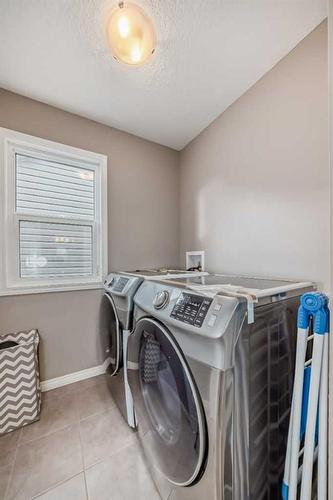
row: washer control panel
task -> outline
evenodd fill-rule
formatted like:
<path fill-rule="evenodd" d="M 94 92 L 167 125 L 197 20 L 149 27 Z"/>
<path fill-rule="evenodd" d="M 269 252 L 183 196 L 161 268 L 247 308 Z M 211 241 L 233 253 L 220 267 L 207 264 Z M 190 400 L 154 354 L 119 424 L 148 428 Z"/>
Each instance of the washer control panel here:
<path fill-rule="evenodd" d="M 187 293 L 183 292 L 179 297 L 171 312 L 171 317 L 178 320 L 188 324 L 193 325 L 199 328 L 201 327 L 206 316 L 213 299 L 208 298 Z"/>

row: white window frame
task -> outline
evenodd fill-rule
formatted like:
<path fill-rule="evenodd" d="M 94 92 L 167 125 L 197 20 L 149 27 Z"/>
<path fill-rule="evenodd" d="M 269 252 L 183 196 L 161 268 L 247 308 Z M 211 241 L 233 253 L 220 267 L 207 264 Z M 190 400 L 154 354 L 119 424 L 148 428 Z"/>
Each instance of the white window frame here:
<path fill-rule="evenodd" d="M 107 156 L 65 145 L 0 127 L 0 295 L 11 295 L 101 288 L 108 267 L 107 242 Z M 93 170 L 95 174 L 95 218 L 90 220 L 78 216 L 74 218 L 62 215 L 55 217 L 32 215 L 16 212 L 16 172 L 15 157 L 16 153 L 59 162 Z M 85 277 L 25 278 L 20 277 L 19 246 L 19 224 L 21 220 L 91 225 L 93 233 L 93 275 Z"/>

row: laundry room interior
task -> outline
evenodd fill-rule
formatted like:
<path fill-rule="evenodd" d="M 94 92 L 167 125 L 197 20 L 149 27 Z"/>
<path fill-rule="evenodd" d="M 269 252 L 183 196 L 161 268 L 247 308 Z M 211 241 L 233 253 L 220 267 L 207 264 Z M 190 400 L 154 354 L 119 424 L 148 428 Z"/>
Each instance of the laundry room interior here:
<path fill-rule="evenodd" d="M 333 367 L 330 361 L 329 320 L 332 285 L 333 3 L 322 0 L 276 1 L 118 0 L 0 0 L 0 500 L 325 500 L 333 497 L 333 398 L 329 396 Z"/>

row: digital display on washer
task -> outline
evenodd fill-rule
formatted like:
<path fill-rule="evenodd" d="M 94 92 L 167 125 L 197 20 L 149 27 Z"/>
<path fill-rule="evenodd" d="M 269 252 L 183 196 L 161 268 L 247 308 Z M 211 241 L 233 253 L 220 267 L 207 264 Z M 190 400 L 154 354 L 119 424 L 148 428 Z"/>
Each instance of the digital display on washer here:
<path fill-rule="evenodd" d="M 113 291 L 118 292 L 122 292 L 127 283 L 128 283 L 129 279 L 129 278 L 122 277 L 118 279 L 116 283 L 113 287 Z"/>
<path fill-rule="evenodd" d="M 206 297 L 202 297 L 194 295 L 187 293 L 181 293 L 176 303 L 173 308 L 171 313 L 171 317 L 188 324 L 193 325 L 199 328 L 201 327 L 211 304 L 212 303 L 212 299 Z"/>

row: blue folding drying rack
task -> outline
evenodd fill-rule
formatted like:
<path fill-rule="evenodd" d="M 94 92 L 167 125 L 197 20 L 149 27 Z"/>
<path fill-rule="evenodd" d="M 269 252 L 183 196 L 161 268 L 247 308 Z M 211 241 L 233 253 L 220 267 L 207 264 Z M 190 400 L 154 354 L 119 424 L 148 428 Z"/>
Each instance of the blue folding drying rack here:
<path fill-rule="evenodd" d="M 282 500 L 311 500 L 312 492 L 313 466 L 317 458 L 318 462 L 317 500 L 327 500 L 327 425 L 328 373 L 328 344 L 329 320 L 328 297 L 324 294 L 317 292 L 303 294 L 298 312 L 298 328 L 294 385 L 288 437 L 284 476 L 282 487 Z M 312 352 L 307 359 L 309 341 L 313 341 Z M 300 487 L 300 497 L 296 496 Z"/>

